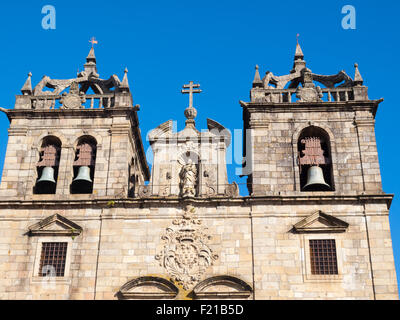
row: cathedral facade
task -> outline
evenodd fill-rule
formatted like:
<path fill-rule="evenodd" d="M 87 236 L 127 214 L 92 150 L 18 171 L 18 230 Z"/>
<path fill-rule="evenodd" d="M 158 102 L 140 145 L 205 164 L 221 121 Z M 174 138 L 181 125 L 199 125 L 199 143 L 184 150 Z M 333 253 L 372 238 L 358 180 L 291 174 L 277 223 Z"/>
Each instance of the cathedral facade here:
<path fill-rule="evenodd" d="M 293 67 L 288 75 L 278 76 L 269 71 L 261 78 L 257 65 L 249 102 L 239 101 L 243 111 L 243 175 L 247 176 L 248 196 L 240 196 L 237 183 L 228 181 L 226 152 L 231 142 L 231 132 L 216 120 L 207 119 L 207 130 L 199 130 L 196 122 L 197 110 L 193 104 L 193 94 L 201 91 L 198 84 L 190 82 L 181 91 L 189 94 L 189 106 L 183 111 L 187 122 L 183 130 L 175 133 L 171 120 L 159 125 L 147 135 L 155 158 L 150 172 L 145 155 L 138 118 L 139 104 L 134 106 L 126 69 L 122 81 L 115 75 L 103 80 L 98 73 L 94 48 L 90 50 L 84 69 L 76 78 L 63 80 L 45 77 L 32 89 L 30 73 L 12 109 L 1 109 L 11 122 L 0 190 L 0 299 L 399 299 L 389 223 L 389 209 L 394 195 L 383 193 L 374 129 L 375 115 L 382 100 L 371 100 L 357 65 L 353 79 L 343 71 L 331 76 L 315 74 L 307 67 L 302 50 L 297 43 Z"/>

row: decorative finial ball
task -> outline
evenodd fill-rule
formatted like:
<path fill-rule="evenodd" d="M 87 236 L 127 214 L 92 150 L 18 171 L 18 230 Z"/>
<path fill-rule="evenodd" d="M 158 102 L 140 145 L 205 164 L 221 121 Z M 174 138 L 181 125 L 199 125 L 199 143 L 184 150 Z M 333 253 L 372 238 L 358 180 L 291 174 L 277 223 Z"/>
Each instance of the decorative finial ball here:
<path fill-rule="evenodd" d="M 124 71 L 126 73 L 128 73 L 128 69 L 126 67 Z"/>
<path fill-rule="evenodd" d="M 259 68 L 258 64 L 257 66 L 256 64 L 255 69 L 258 70 Z"/>
<path fill-rule="evenodd" d="M 197 115 L 197 111 L 196 109 L 192 107 L 189 107 L 185 109 L 184 113 L 185 117 L 189 120 L 191 120 L 195 119 Z"/>
<path fill-rule="evenodd" d="M 32 75 L 31 71 L 30 73 L 29 71 L 28 76 L 31 77 Z"/>
<path fill-rule="evenodd" d="M 355 63 L 354 66 L 356 68 L 358 68 L 358 63 Z"/>

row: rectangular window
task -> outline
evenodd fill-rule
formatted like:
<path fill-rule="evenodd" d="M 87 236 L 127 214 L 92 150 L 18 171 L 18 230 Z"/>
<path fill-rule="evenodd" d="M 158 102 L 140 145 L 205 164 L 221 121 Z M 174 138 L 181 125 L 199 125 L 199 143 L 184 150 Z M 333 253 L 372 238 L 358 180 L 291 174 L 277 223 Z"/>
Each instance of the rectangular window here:
<path fill-rule="evenodd" d="M 336 244 L 334 239 L 328 239 L 324 240 L 309 240 L 310 246 L 311 268 L 311 273 L 314 275 L 337 275 L 338 273 L 337 261 L 336 248 Z"/>
<path fill-rule="evenodd" d="M 48 276 L 63 277 L 64 275 L 66 259 L 67 248 L 68 242 L 43 242 L 42 247 L 40 263 L 39 272 L 39 276 Z"/>

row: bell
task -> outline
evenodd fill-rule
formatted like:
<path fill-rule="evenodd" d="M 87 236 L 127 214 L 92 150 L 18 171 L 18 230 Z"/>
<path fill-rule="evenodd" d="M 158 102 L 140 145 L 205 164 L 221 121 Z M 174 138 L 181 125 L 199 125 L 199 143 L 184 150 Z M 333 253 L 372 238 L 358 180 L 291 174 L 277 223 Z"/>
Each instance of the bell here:
<path fill-rule="evenodd" d="M 40 178 L 37 182 L 38 186 L 40 184 L 48 184 L 52 185 L 57 183 L 56 182 L 54 178 L 54 169 L 51 167 L 44 167 Z"/>
<path fill-rule="evenodd" d="M 85 182 L 92 183 L 92 181 L 90 177 L 90 168 L 87 166 L 81 166 L 79 169 L 78 174 L 74 180 L 72 181 L 74 182 L 81 181 Z"/>
<path fill-rule="evenodd" d="M 325 182 L 322 168 L 318 166 L 313 166 L 308 169 L 307 176 L 307 183 L 303 188 L 304 191 L 327 191 L 331 190 L 331 187 Z"/>

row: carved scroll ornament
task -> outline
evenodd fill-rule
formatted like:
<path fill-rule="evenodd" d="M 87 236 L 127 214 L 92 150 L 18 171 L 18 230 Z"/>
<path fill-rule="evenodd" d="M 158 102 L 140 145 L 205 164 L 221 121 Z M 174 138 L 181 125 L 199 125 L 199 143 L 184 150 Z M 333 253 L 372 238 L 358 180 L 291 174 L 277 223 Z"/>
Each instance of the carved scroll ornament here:
<path fill-rule="evenodd" d="M 201 226 L 202 222 L 195 217 L 195 209 L 188 205 L 182 218 L 175 219 L 172 226 L 169 227 L 161 238 L 164 242 L 164 246 L 161 252 L 157 254 L 155 258 L 160 261 L 160 265 L 165 268 L 168 273 L 171 277 L 173 281 L 177 281 L 186 290 L 188 290 L 201 280 L 202 276 L 208 267 L 211 266 L 218 257 L 207 244 L 211 238 L 206 231 L 207 229 Z"/>

